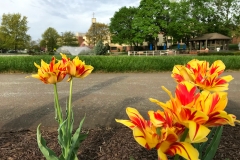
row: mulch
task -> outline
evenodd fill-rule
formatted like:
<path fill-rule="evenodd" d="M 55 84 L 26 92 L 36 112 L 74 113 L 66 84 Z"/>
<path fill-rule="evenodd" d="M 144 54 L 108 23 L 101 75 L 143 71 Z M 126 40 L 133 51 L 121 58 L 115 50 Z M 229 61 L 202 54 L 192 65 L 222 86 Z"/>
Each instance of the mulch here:
<path fill-rule="evenodd" d="M 128 160 L 132 157 L 136 160 L 157 160 L 157 154 L 156 150 L 147 150 L 136 143 L 132 135 L 132 131 L 126 127 L 116 128 L 100 128 L 88 130 L 89 132 L 87 139 L 82 143 L 80 147 L 78 152 L 78 156 L 79 160 Z M 36 138 L 36 130 L 22 130 L 24 131 L 10 132 L 0 132 L 0 160 L 43 160 L 45 159 L 38 148 Z M 240 125 L 234 126 L 236 127 L 226 126 L 224 128 L 223 133 L 219 147 L 214 160 L 240 160 Z M 42 130 L 42 136 L 46 139 L 48 147 L 55 151 L 59 155 L 61 151 L 57 141 L 57 132 L 50 131 L 46 130 Z"/>

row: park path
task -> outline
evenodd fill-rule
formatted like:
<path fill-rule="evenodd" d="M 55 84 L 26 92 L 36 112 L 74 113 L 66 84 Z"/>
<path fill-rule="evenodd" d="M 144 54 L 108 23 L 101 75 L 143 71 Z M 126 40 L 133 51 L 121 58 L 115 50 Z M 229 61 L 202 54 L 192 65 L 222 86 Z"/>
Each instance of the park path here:
<path fill-rule="evenodd" d="M 171 72 L 163 72 L 159 73 L 93 73 L 84 79 L 74 79 L 73 86 L 73 101 L 75 121 L 75 125 L 77 125 L 86 113 L 86 117 L 83 128 L 94 128 L 100 126 L 104 126 L 108 127 L 119 126 L 119 124 L 115 122 L 115 118 L 122 119 L 122 118 L 127 119 L 125 108 L 129 106 L 137 108 L 142 115 L 147 118 L 147 110 L 157 110 L 159 107 L 155 104 L 150 102 L 147 98 L 155 98 L 164 102 L 170 99 L 168 96 L 160 87 L 164 86 L 173 92 L 176 84 L 171 77 Z M 57 125 L 54 118 L 53 95 L 53 85 L 47 85 L 34 78 L 25 78 L 29 74 L 0 74 L 0 131 L 13 131 L 25 129 L 35 129 L 39 123 L 42 123 L 42 127 L 48 128 L 55 128 Z M 231 74 L 234 78 L 234 80 L 230 82 L 228 94 L 229 101 L 228 104 L 227 111 L 234 114 L 240 119 L 240 71 L 230 71 L 223 74 L 226 75 Z M 58 84 L 59 98 L 63 110 L 65 110 L 66 102 L 68 96 L 69 84 L 65 80 Z"/>

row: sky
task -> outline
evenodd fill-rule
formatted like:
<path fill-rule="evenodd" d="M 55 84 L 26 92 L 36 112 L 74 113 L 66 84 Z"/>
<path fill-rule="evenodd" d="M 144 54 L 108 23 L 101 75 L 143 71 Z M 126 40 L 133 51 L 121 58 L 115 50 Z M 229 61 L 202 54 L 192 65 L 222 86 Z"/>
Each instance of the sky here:
<path fill-rule="evenodd" d="M 94 12 L 94 17 L 98 23 L 110 24 L 110 18 L 114 17 L 114 13 L 122 7 L 127 6 L 125 7 L 133 6 L 138 7 L 140 3 L 140 0 L 0 0 L 0 22 L 1 24 L 2 14 L 10 14 L 19 13 L 23 16 L 27 17 L 29 29 L 27 33 L 32 37 L 32 40 L 36 40 L 41 39 L 41 35 L 50 27 L 55 28 L 61 36 L 61 32 L 71 31 L 76 34 L 78 32 L 82 33 L 86 33 L 90 27 L 92 22 L 93 14 Z"/>

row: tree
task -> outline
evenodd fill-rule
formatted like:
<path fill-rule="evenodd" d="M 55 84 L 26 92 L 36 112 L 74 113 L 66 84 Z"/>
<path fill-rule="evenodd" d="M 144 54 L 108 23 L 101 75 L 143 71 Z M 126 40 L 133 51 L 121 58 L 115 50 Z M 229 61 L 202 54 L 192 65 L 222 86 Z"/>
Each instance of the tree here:
<path fill-rule="evenodd" d="M 139 8 L 138 6 L 138 11 L 133 21 L 133 28 L 139 30 L 136 35 L 135 39 L 149 41 L 149 42 L 154 44 L 155 48 L 156 51 L 157 49 L 158 35 L 160 32 L 164 32 L 166 35 L 168 25 L 169 17 L 169 9 L 170 1 L 168 0 L 141 0 Z"/>
<path fill-rule="evenodd" d="M 109 29 L 111 34 L 112 42 L 115 43 L 123 44 L 123 43 L 132 45 L 137 46 L 138 44 L 143 42 L 143 40 L 137 41 L 135 38 L 138 30 L 134 30 L 133 27 L 133 23 L 134 17 L 137 12 L 138 9 L 134 7 L 128 7 L 130 8 L 125 7 L 121 7 L 117 13 L 116 11 L 114 15 L 111 19 L 110 26 L 109 24 Z"/>
<path fill-rule="evenodd" d="M 107 46 L 104 45 L 102 40 L 99 40 L 94 48 L 94 51 L 96 55 L 105 55 L 107 51 Z"/>
<path fill-rule="evenodd" d="M 38 41 L 30 40 L 28 45 L 28 49 L 32 51 L 40 51 L 40 46 L 39 48 L 40 43 L 39 45 Z"/>
<path fill-rule="evenodd" d="M 64 32 L 61 38 L 62 40 L 62 45 L 69 46 L 79 46 L 78 41 L 74 33 L 69 31 L 65 32 Z"/>
<path fill-rule="evenodd" d="M 174 40 L 180 42 L 184 41 L 183 42 L 187 43 L 187 42 L 191 37 L 195 37 L 196 32 L 200 31 L 198 29 L 199 26 L 198 21 L 191 16 L 192 13 L 190 7 L 190 3 L 187 1 L 181 0 L 183 1 L 177 2 L 172 2 L 170 3 L 169 14 L 169 20 L 167 30 L 168 35 L 174 37 Z"/>
<path fill-rule="evenodd" d="M 53 49 L 58 47 L 57 44 L 57 40 L 60 36 L 57 31 L 53 28 L 49 27 L 42 35 L 42 38 L 44 42 L 43 42 L 39 44 L 44 45 L 43 43 L 45 43 L 46 46 L 49 51 L 50 48 L 50 52 L 51 51 L 55 50 Z"/>
<path fill-rule="evenodd" d="M 210 6 L 214 12 L 217 19 L 215 19 L 215 24 L 217 21 L 219 25 L 218 27 L 219 33 L 225 34 L 226 35 L 231 36 L 231 32 L 238 29 L 240 24 L 240 9 L 239 11 L 240 4 L 240 0 L 214 0 L 216 1 L 211 1 Z"/>
<path fill-rule="evenodd" d="M 192 19 L 194 22 L 194 27 L 197 33 L 200 34 L 215 32 L 217 32 L 226 35 L 231 36 L 231 34 L 232 30 L 236 29 L 239 24 L 240 17 L 240 13 L 239 8 L 240 0 L 207 0 L 203 1 L 195 0 L 183 0 L 189 3 L 189 15 Z"/>
<path fill-rule="evenodd" d="M 226 35 L 230 36 L 229 32 L 233 30 L 237 23 L 238 25 L 237 17 L 239 17 L 239 10 L 238 12 L 239 4 L 239 0 L 214 0 L 216 1 L 208 0 L 203 1 L 195 0 L 183 0 L 171 3 L 170 12 L 170 20 L 168 29 L 168 33 L 176 39 L 179 40 L 183 40 L 187 43 L 190 38 L 201 35 L 205 33 L 210 33 L 217 32 Z"/>
<path fill-rule="evenodd" d="M 103 23 L 95 23 L 94 25 L 93 23 L 86 34 L 86 38 L 89 43 L 90 44 L 96 45 L 95 44 L 95 43 L 101 40 L 101 41 L 108 40 L 109 34 L 109 29 L 108 25 L 107 25 Z"/>
<path fill-rule="evenodd" d="M 1 47 L 7 49 L 13 49 L 15 50 L 20 49 L 24 49 L 27 45 L 31 37 L 27 33 L 27 32 L 29 28 L 27 26 L 27 17 L 25 16 L 22 17 L 21 14 L 17 13 L 18 14 L 3 14 L 2 16 L 2 20 L 0 28 L 0 35 Z"/>

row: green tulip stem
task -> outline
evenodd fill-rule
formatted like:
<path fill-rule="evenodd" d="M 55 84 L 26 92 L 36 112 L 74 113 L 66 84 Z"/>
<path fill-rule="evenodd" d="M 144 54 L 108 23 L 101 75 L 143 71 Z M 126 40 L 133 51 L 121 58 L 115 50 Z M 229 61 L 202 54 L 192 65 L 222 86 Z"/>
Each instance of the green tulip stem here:
<path fill-rule="evenodd" d="M 53 101 L 57 104 L 53 104 L 56 106 L 57 116 L 57 120 L 60 126 L 61 123 L 62 125 L 63 120 L 61 110 L 59 104 L 58 94 L 57 89 L 57 85 L 55 82 L 54 87 L 54 93 L 55 101 Z"/>
<path fill-rule="evenodd" d="M 70 128 L 72 119 L 72 89 L 73 81 L 71 77 L 70 83 L 69 96 L 68 102 L 67 113 L 67 125 L 68 139 L 68 145 L 70 145 L 71 139 L 71 133 L 68 132 L 70 132 Z"/>

